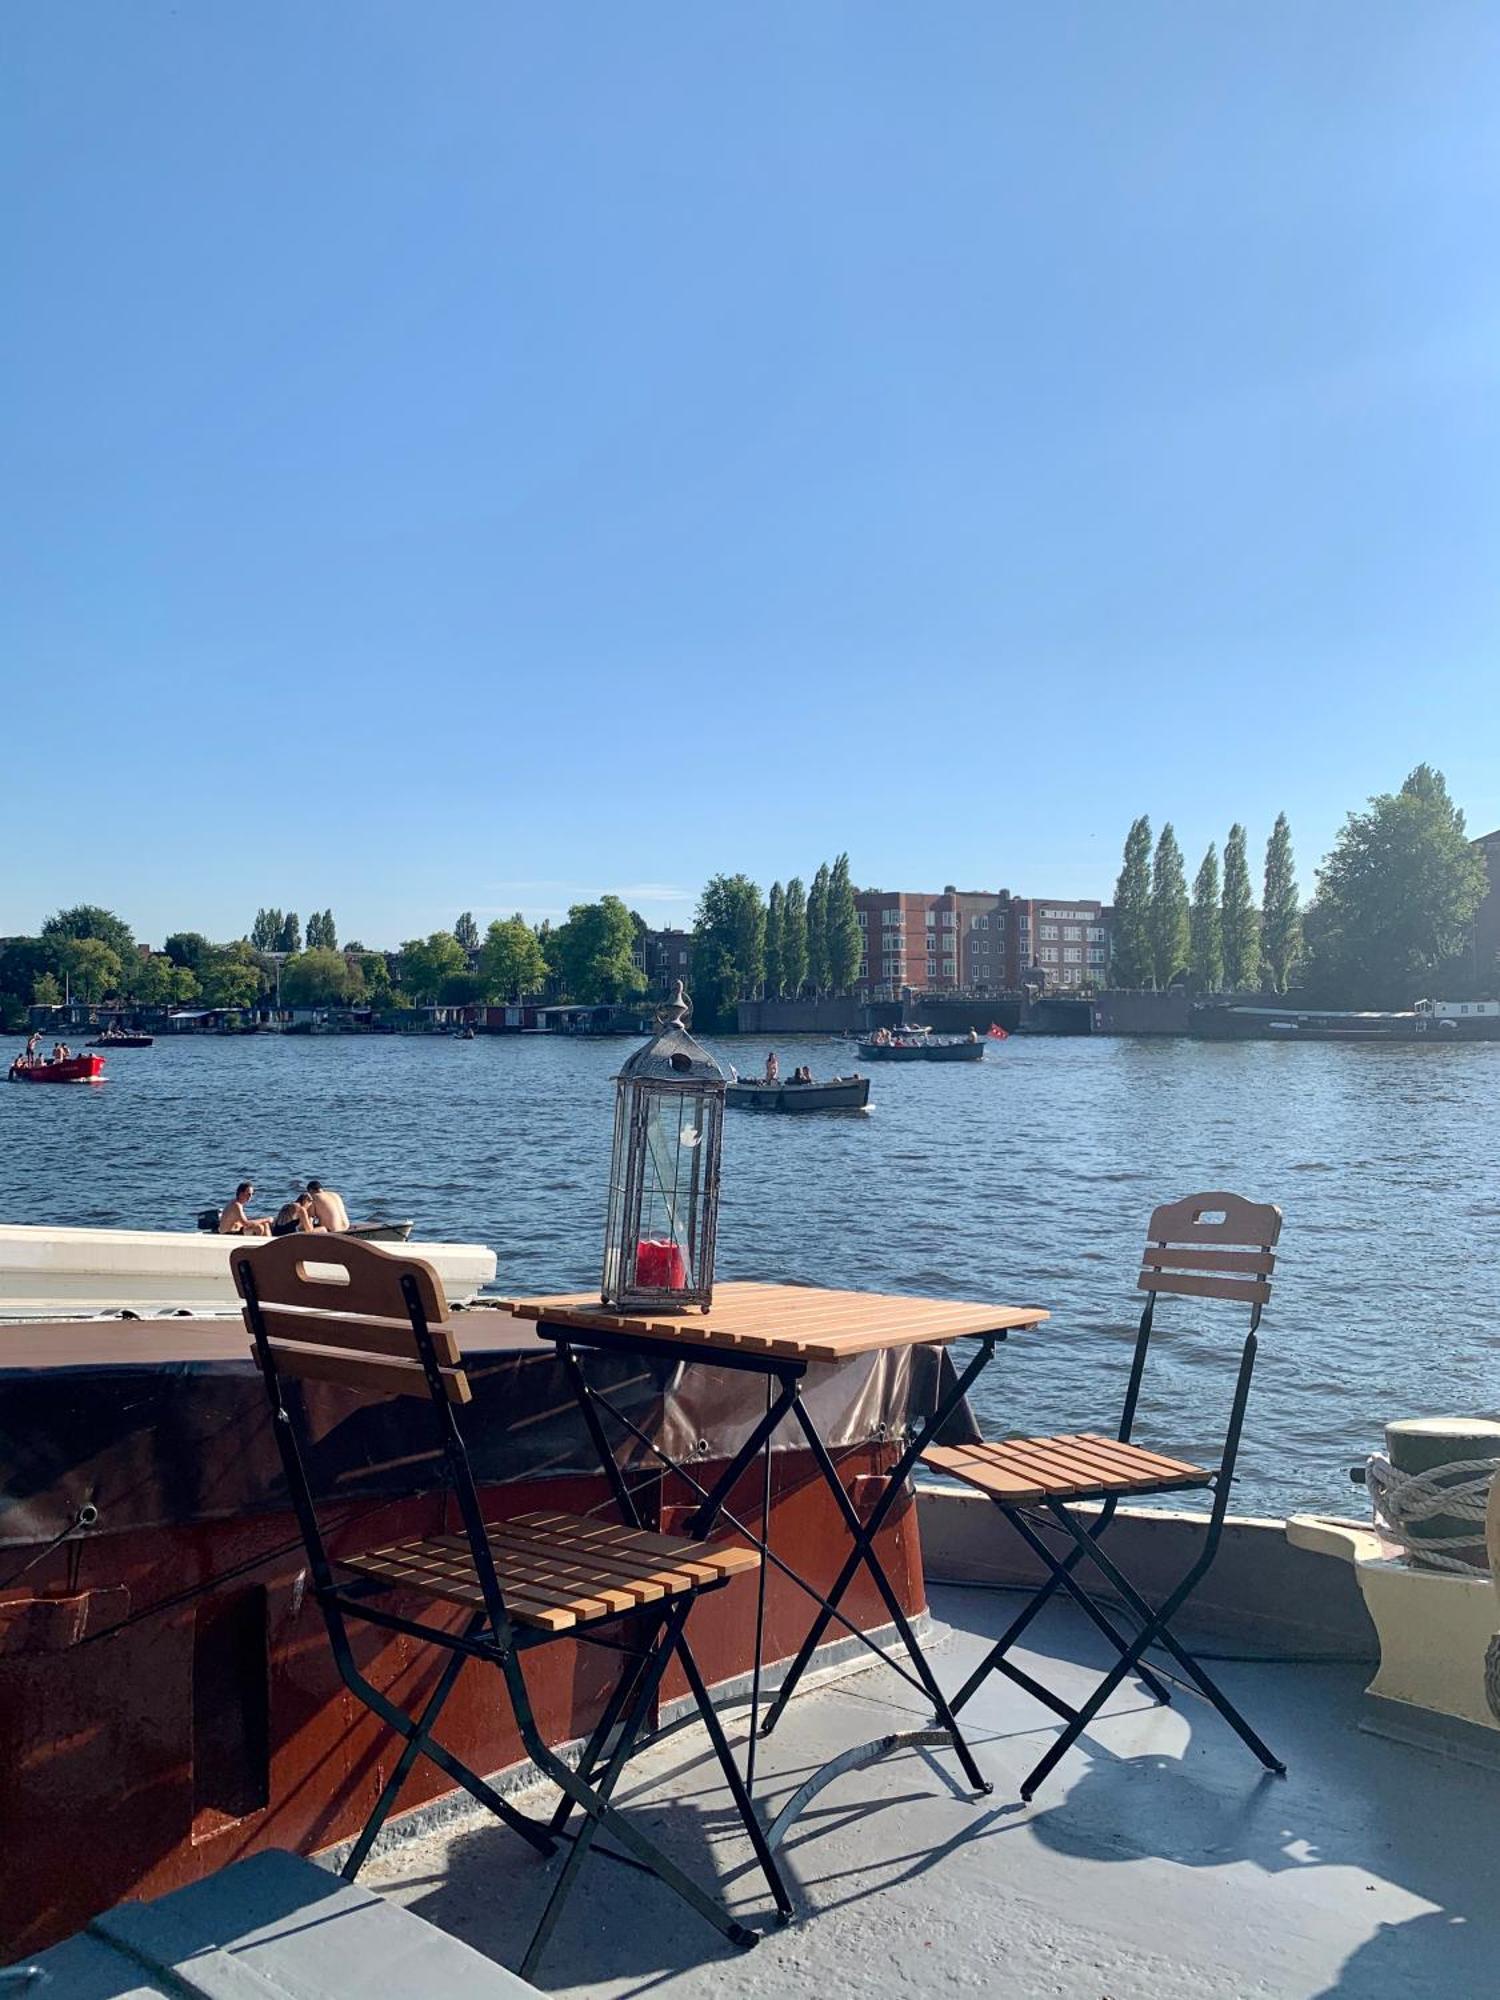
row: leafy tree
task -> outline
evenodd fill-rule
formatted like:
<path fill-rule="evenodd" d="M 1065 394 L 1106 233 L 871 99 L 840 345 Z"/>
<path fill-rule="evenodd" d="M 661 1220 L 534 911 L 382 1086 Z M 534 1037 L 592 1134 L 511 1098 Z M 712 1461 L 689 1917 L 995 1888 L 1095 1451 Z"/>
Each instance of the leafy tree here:
<path fill-rule="evenodd" d="M 467 956 L 472 957 L 479 952 L 481 945 L 480 933 L 472 912 L 466 910 L 460 914 L 454 925 L 453 934 L 458 943 Z"/>
<path fill-rule="evenodd" d="M 250 934 L 250 942 L 258 951 L 275 951 L 282 926 L 283 918 L 281 910 L 261 908 L 257 912 Z"/>
<path fill-rule="evenodd" d="M 784 896 L 781 882 L 773 882 L 769 892 L 766 915 L 764 945 L 764 990 L 767 998 L 780 998 L 784 985 L 782 945 Z"/>
<path fill-rule="evenodd" d="M 807 903 L 801 879 L 794 876 L 788 881 L 784 895 L 780 939 L 780 965 L 782 989 L 786 996 L 795 999 L 800 994 L 808 975 Z"/>
<path fill-rule="evenodd" d="M 92 1003 L 119 989 L 122 972 L 121 956 L 106 943 L 93 936 L 77 936 L 67 939 L 61 946 L 60 956 L 75 996 Z"/>
<path fill-rule="evenodd" d="M 1213 992 L 1220 990 L 1223 975 L 1219 864 L 1216 847 L 1211 842 L 1195 879 L 1189 919 L 1189 963 L 1195 985 L 1200 991 Z"/>
<path fill-rule="evenodd" d="M 1372 796 L 1365 812 L 1350 814 L 1333 850 L 1318 873 L 1318 892 L 1304 925 L 1318 987 L 1360 1004 L 1409 1005 L 1444 964 L 1469 947 L 1474 915 L 1488 888 L 1484 855 L 1467 838 L 1463 814 L 1452 804 L 1442 774 L 1423 764 L 1412 772 L 1398 793 Z"/>
<path fill-rule="evenodd" d="M 121 981 L 123 995 L 141 1006 L 165 1006 L 197 995 L 197 979 L 189 968 L 178 965 L 164 953 L 138 956 Z"/>
<path fill-rule="evenodd" d="M 389 966 L 383 953 L 367 951 L 360 947 L 350 946 L 346 953 L 357 965 L 364 983 L 367 999 L 376 1007 L 387 1007 L 392 1001 L 392 986 Z"/>
<path fill-rule="evenodd" d="M 835 991 L 846 992 L 853 987 L 858 975 L 861 955 L 861 935 L 847 852 L 835 860 L 829 881 L 827 927 L 827 948 L 830 982 Z"/>
<path fill-rule="evenodd" d="M 438 993 L 438 1001 L 445 1006 L 465 1007 L 480 1003 L 485 997 L 483 977 L 478 973 L 465 970 L 445 977 Z"/>
<path fill-rule="evenodd" d="M 1154 966 L 1150 920 L 1152 835 L 1149 819 L 1143 815 L 1133 822 L 1126 839 L 1121 870 L 1115 889 L 1111 961 L 1114 984 L 1126 988 L 1147 986 L 1153 978 Z"/>
<path fill-rule="evenodd" d="M 322 914 L 318 911 L 313 911 L 308 918 L 304 935 L 304 950 L 314 950 L 321 949 L 323 945 Z"/>
<path fill-rule="evenodd" d="M 702 891 L 695 918 L 693 957 L 693 991 L 699 1009 L 721 1022 L 733 1017 L 738 998 L 753 996 L 762 985 L 765 973 L 765 908 L 758 885 L 742 874 L 720 875 L 713 876 Z"/>
<path fill-rule="evenodd" d="M 267 968 L 251 944 L 243 940 L 233 944 L 211 947 L 198 973 L 200 1000 L 209 1009 L 239 1009 L 253 1007 L 267 988 Z"/>
<path fill-rule="evenodd" d="M 292 954 L 299 952 L 302 948 L 302 940 L 299 919 L 296 912 L 292 911 L 286 913 L 281 922 L 273 949 L 277 951 Z"/>
<path fill-rule="evenodd" d="M 0 1013 L 19 1016 L 29 1004 L 59 1004 L 63 995 L 59 984 L 57 1002 L 42 1002 L 35 997 L 36 983 L 45 978 L 54 978 L 60 969 L 57 941 L 38 937 L 14 937 L 0 945 Z"/>
<path fill-rule="evenodd" d="M 808 893 L 806 910 L 807 980 L 815 998 L 829 987 L 831 973 L 829 954 L 828 928 L 830 872 L 826 864 L 820 864 Z"/>
<path fill-rule="evenodd" d="M 438 1000 L 444 981 L 468 969 L 464 955 L 451 931 L 433 932 L 426 940 L 410 940 L 401 945 L 398 966 L 398 975 L 402 988 L 418 1004 L 430 1004 Z"/>
<path fill-rule="evenodd" d="M 1289 824 L 1284 811 L 1278 815 L 1266 849 L 1262 911 L 1262 956 L 1275 991 L 1286 992 L 1302 950 L 1301 925 Z"/>
<path fill-rule="evenodd" d="M 299 1007 L 357 1004 L 365 998 L 364 978 L 360 967 L 335 950 L 317 944 L 288 959 L 282 967 L 281 994 L 284 1005 Z M 323 935 L 320 922 L 318 934 Z"/>
<path fill-rule="evenodd" d="M 201 934 L 193 932 L 174 933 L 165 940 L 164 953 L 176 967 L 188 969 L 195 974 L 199 971 L 211 948 L 207 939 Z"/>
<path fill-rule="evenodd" d="M 322 923 L 324 949 L 335 950 L 339 948 L 336 925 L 331 908 L 324 908 Z"/>
<path fill-rule="evenodd" d="M 1221 933 L 1225 985 L 1232 990 L 1256 985 L 1259 973 L 1260 943 L 1259 917 L 1255 909 L 1248 866 L 1246 836 L 1243 824 L 1232 825 L 1225 842 L 1221 910 Z"/>
<path fill-rule="evenodd" d="M 548 967 L 536 935 L 518 911 L 510 920 L 492 922 L 488 927 L 479 957 L 479 971 L 483 997 L 511 1001 L 541 990 L 546 980 Z"/>
<path fill-rule="evenodd" d="M 1157 987 L 1166 988 L 1187 965 L 1189 944 L 1188 901 L 1184 864 L 1171 822 L 1165 824 L 1157 841 L 1153 863 L 1149 918 L 1152 970 Z"/>
<path fill-rule="evenodd" d="M 33 1003 L 38 1006 L 58 1006 L 62 1004 L 64 996 L 62 987 L 55 976 L 49 972 L 43 972 L 35 979 L 32 995 Z"/>
<path fill-rule="evenodd" d="M 41 936 L 61 946 L 67 940 L 94 940 L 106 946 L 121 964 L 136 952 L 135 940 L 128 926 L 112 912 L 99 906 L 82 905 L 56 912 L 43 923 Z"/>
<path fill-rule="evenodd" d="M 571 906 L 567 921 L 549 934 L 543 946 L 568 998 L 584 1006 L 619 1002 L 645 989 L 645 977 L 635 960 L 635 931 L 629 910 L 617 896 L 606 895 L 597 903 Z"/>

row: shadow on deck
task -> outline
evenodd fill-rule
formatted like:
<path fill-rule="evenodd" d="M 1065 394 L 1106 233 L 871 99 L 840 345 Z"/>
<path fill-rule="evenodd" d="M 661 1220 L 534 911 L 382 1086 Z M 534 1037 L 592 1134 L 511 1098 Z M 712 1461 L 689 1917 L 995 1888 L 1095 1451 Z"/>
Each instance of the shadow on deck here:
<path fill-rule="evenodd" d="M 1286 1780 L 1267 1776 L 1204 1703 L 1186 1693 L 1164 1710 L 1129 1682 L 1029 1807 L 1018 1802 L 1016 1786 L 1057 1724 L 1021 1692 L 993 1677 L 965 1713 L 969 1737 L 996 1793 L 977 1802 L 964 1791 L 950 1752 L 911 1751 L 845 1776 L 814 1797 L 782 1851 L 800 1914 L 778 1930 L 699 1728 L 668 1737 L 633 1763 L 619 1797 L 659 1842 L 701 1876 L 716 1871 L 741 1916 L 767 1932 L 752 1953 L 726 1948 L 657 1884 L 604 1859 L 591 1860 L 538 1975 L 546 1990 L 592 1996 L 820 2000 L 829 1995 L 1058 1995 L 1064 2000 L 1192 2000 L 1258 1994 L 1293 2000 L 1463 2000 L 1500 1989 L 1500 1775 L 1367 1735 L 1358 1727 L 1367 1668 L 1232 1660 L 1215 1671 L 1290 1769 Z M 507 1966 L 518 1963 L 553 1870 L 483 1815 L 379 1849 L 360 1879 Z M 758 1788 L 768 1818 L 827 1758 L 879 1735 L 928 1721 L 917 1695 L 876 1667 L 800 1695 L 761 1754 Z M 950 1631 L 932 1657 L 944 1686 L 956 1686 L 1014 1612 L 1016 1599 L 983 1589 L 934 1589 L 932 1612 Z M 1092 1631 L 1068 1606 L 1050 1608 L 1016 1659 L 1076 1701 L 1104 1660 Z"/>

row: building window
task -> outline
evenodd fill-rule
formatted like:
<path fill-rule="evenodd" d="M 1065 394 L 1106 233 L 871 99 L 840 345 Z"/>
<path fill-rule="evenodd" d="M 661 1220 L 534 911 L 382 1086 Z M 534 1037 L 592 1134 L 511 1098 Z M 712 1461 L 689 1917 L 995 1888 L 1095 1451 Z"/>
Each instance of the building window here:
<path fill-rule="evenodd" d="M 1040 927 L 1039 935 L 1044 940 L 1057 940 L 1059 933 L 1057 924 L 1043 923 Z"/>
<path fill-rule="evenodd" d="M 1071 924 L 1063 926 L 1063 936 L 1069 940 L 1076 940 L 1082 935 L 1079 925 Z"/>
<path fill-rule="evenodd" d="M 1104 964 L 1106 960 L 1106 953 L 1102 946 L 1090 946 L 1088 952 L 1088 957 L 1090 964 Z"/>
<path fill-rule="evenodd" d="M 1075 946 L 1064 947 L 1063 958 L 1066 963 L 1075 964 L 1079 962 L 1081 958 L 1080 948 Z"/>
<path fill-rule="evenodd" d="M 857 919 L 858 923 L 861 928 L 867 928 L 868 924 L 868 913 L 862 909 L 857 912 Z"/>
<path fill-rule="evenodd" d="M 1102 926 L 1089 926 L 1087 933 L 1090 942 L 1103 942 L 1107 933 Z"/>
<path fill-rule="evenodd" d="M 900 914 L 898 910 L 891 908 L 884 908 L 881 913 L 881 919 L 883 927 L 891 927 L 900 921 Z"/>

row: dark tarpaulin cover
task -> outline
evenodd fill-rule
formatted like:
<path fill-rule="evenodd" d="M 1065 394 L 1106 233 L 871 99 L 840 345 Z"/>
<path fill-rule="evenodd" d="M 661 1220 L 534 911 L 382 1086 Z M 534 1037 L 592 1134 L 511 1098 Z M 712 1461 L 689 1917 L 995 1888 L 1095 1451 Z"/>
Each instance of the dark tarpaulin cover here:
<path fill-rule="evenodd" d="M 32 1546 L 61 1535 L 87 1502 L 99 1509 L 94 1534 L 229 1517 L 287 1504 L 264 1389 L 237 1320 L 162 1320 L 0 1327 L 0 1545 Z M 474 1397 L 459 1417 L 477 1480 L 483 1485 L 597 1471 L 596 1458 L 555 1352 L 530 1326 L 501 1312 L 477 1310 L 454 1317 Z M 704 1363 L 651 1360 L 579 1350 L 587 1378 L 679 1462 L 725 1460 L 765 1410 L 765 1378 Z M 311 1478 L 329 1497 L 378 1497 L 423 1490 L 441 1483 L 431 1411 L 418 1400 L 363 1401 L 329 1385 L 305 1384 Z M 803 1397 L 819 1433 L 833 1450 L 899 1436 L 931 1409 L 953 1375 L 947 1349 L 894 1349 L 808 1370 Z M 606 1421 L 623 1466 L 649 1465 L 646 1448 Z M 978 1436 L 966 1409 L 949 1429 L 950 1443 Z M 793 1426 L 782 1425 L 776 1448 L 806 1448 Z"/>

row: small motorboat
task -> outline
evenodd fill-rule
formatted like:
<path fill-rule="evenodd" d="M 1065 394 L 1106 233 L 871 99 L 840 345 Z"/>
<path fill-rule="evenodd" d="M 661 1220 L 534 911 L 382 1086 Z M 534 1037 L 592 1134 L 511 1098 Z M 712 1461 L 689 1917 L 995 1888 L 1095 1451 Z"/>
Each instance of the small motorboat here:
<path fill-rule="evenodd" d="M 868 1077 L 855 1076 L 833 1078 L 825 1082 L 797 1083 L 790 1081 L 736 1081 L 728 1084 L 725 1102 L 731 1107 L 767 1112 L 806 1113 L 866 1109 L 871 1085 Z"/>
<path fill-rule="evenodd" d="M 918 1062 L 977 1062 L 983 1059 L 986 1047 L 985 1039 L 970 1040 L 966 1037 L 940 1037 L 924 1032 L 909 1036 L 897 1036 L 888 1041 L 861 1040 L 858 1045 L 860 1056 L 869 1061 Z"/>
<path fill-rule="evenodd" d="M 9 1071 L 9 1080 L 33 1083 L 88 1083 L 104 1081 L 104 1057 L 92 1055 L 78 1055 L 59 1061 L 26 1062 L 22 1057 L 13 1062 Z"/>
<path fill-rule="evenodd" d="M 376 1219 L 353 1224 L 342 1234 L 372 1242 L 405 1242 L 410 1239 L 415 1223 L 410 1219 L 396 1221 Z M 207 1234 L 217 1234 L 221 1212 L 217 1207 L 200 1211 L 196 1219 L 198 1231 Z"/>
<path fill-rule="evenodd" d="M 92 1048 L 144 1048 L 153 1046 L 154 1036 L 126 1032 L 106 1032 L 90 1040 L 88 1046 Z"/>

